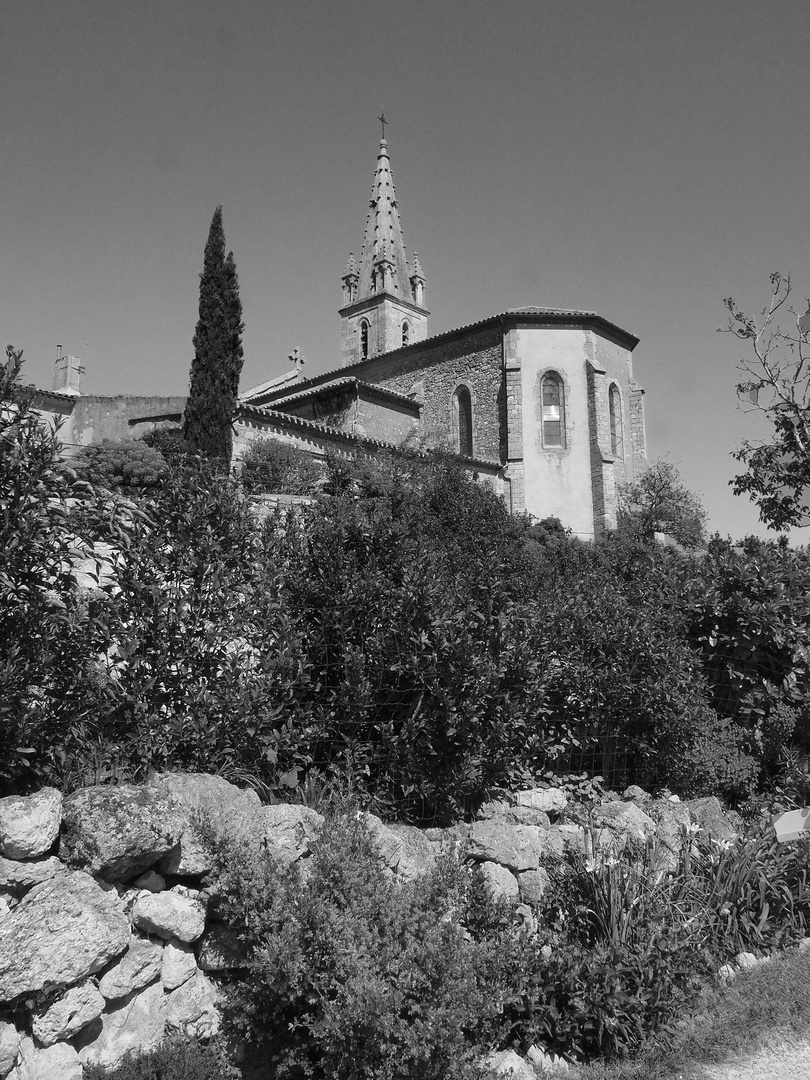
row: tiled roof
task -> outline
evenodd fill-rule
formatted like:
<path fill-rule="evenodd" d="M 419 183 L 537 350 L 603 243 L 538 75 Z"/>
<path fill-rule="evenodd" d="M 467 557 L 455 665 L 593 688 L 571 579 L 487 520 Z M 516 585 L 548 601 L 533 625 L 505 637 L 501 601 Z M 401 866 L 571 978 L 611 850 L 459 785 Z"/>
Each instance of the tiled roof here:
<path fill-rule="evenodd" d="M 413 398 L 374 383 L 370 383 L 351 376 L 331 380 L 326 384 L 314 385 L 283 397 L 277 397 L 273 399 L 273 407 L 284 405 L 328 392 L 337 387 L 352 386 L 358 389 L 364 389 L 379 397 L 394 401 L 399 404 L 406 405 L 418 412 L 422 405 Z"/>
<path fill-rule="evenodd" d="M 347 432 L 316 421 L 309 420 L 296 415 L 278 411 L 269 406 L 257 406 L 239 402 L 237 406 L 237 416 L 241 414 L 271 421 L 288 428 L 299 428 L 305 432 L 318 433 L 332 438 L 336 438 L 359 445 L 367 445 L 400 452 L 401 447 L 390 442 L 366 437 Z M 473 465 L 500 468 L 502 463 L 498 461 L 462 456 L 463 460 Z"/>

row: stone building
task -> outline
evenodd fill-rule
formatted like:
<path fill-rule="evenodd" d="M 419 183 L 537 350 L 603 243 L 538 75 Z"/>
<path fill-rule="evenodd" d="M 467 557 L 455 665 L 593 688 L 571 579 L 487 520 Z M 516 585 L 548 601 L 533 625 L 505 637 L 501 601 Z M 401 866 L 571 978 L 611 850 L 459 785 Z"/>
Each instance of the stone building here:
<path fill-rule="evenodd" d="M 596 313 L 531 306 L 512 309 L 460 328 L 428 338 L 425 276 L 416 253 L 408 263 L 386 141 L 381 139 L 360 261 L 351 253 L 342 276 L 341 368 L 304 380 L 300 368 L 243 394 L 242 403 L 262 413 L 285 414 L 289 438 L 301 422 L 378 445 L 441 447 L 460 453 L 478 474 L 489 478 L 514 512 L 527 512 L 538 519 L 555 515 L 576 534 L 590 538 L 615 524 L 616 483 L 633 478 L 645 459 L 643 391 L 633 378 L 632 353 L 639 339 Z"/>
<path fill-rule="evenodd" d="M 632 353 L 639 339 L 595 312 L 528 306 L 508 310 L 429 338 L 425 275 L 416 252 L 408 262 L 385 137 L 378 150 L 369 212 L 359 260 L 351 253 L 342 275 L 343 305 L 340 309 L 340 366 L 310 379 L 303 376 L 303 359 L 295 349 L 292 370 L 241 394 L 235 420 L 234 456 L 237 462 L 248 442 L 260 435 L 284 441 L 316 456 L 400 448 L 447 448 L 459 454 L 472 472 L 493 485 L 513 512 L 527 512 L 537 519 L 555 515 L 577 535 L 589 539 L 615 524 L 617 483 L 633 478 L 646 460 L 643 391 L 633 378 Z M 90 398 L 79 394 L 80 361 L 59 356 L 53 392 L 42 392 L 39 407 L 63 418 L 63 439 L 75 445 L 130 439 L 159 427 L 179 425 L 184 398 Z"/>

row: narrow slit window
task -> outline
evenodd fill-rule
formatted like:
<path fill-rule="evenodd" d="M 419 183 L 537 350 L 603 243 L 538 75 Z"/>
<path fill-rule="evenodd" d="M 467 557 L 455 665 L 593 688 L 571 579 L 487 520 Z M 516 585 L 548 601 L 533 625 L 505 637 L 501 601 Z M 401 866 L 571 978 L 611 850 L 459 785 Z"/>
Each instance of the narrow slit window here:
<path fill-rule="evenodd" d="M 542 405 L 542 438 L 544 447 L 563 447 L 565 434 L 565 420 L 563 387 L 561 379 L 555 374 L 548 374 L 543 378 L 541 391 Z"/>
<path fill-rule="evenodd" d="M 465 386 L 459 386 L 454 394 L 455 404 L 455 413 L 458 448 L 458 453 L 472 458 L 473 454 L 472 407 L 470 390 Z"/>
<path fill-rule="evenodd" d="M 620 394 L 617 386 L 613 384 L 610 389 L 609 396 L 609 411 L 611 450 L 613 456 L 620 459 L 624 458 L 623 433 L 623 420 Z"/>
<path fill-rule="evenodd" d="M 408 321 L 403 321 L 402 326 L 402 346 L 407 346 L 410 341 L 410 329 Z"/>
<path fill-rule="evenodd" d="M 369 354 L 369 325 L 367 321 L 363 320 L 361 323 L 360 330 L 361 358 L 364 359 L 368 358 Z"/>

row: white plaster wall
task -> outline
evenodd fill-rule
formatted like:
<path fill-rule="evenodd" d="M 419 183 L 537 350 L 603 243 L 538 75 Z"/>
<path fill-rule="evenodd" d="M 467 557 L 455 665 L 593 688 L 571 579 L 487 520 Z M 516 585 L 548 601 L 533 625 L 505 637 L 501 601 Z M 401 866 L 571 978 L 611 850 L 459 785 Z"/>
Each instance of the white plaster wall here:
<path fill-rule="evenodd" d="M 580 538 L 593 538 L 594 532 L 586 359 L 586 331 L 570 328 L 520 329 L 516 331 L 518 356 L 521 367 L 523 410 L 523 434 L 525 501 L 527 511 L 537 518 L 556 516 Z M 565 447 L 544 449 L 542 445 L 540 378 L 548 370 L 558 372 L 565 385 Z"/>

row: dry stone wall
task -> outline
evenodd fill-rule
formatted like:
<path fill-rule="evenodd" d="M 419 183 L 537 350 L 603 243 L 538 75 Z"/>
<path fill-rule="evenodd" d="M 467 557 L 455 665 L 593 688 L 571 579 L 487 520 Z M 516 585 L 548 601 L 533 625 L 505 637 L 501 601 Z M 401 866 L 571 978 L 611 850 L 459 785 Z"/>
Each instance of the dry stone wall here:
<path fill-rule="evenodd" d="M 255 859 L 271 857 L 285 865 L 307 859 L 317 847 L 324 818 L 308 807 L 284 805 L 263 806 L 254 792 L 241 790 L 216 775 L 167 774 L 152 777 L 145 785 L 89 786 L 66 797 L 49 787 L 31 796 L 0 799 L 0 1080 L 81 1080 L 86 1063 L 114 1066 L 128 1051 L 143 1052 L 157 1047 L 169 1032 L 206 1038 L 218 1032 L 223 991 L 217 980 L 245 965 L 245 951 L 234 929 L 220 921 L 205 882 L 214 862 L 198 822 L 207 819 L 214 830 L 238 836 Z M 561 790 L 538 788 L 485 804 L 476 821 L 445 830 L 386 824 L 369 814 L 364 817 L 388 870 L 402 880 L 411 880 L 429 869 L 443 846 L 452 845 L 476 863 L 493 894 L 509 900 L 528 923 L 549 885 L 549 869 L 584 843 L 584 828 Z M 601 844 L 614 844 L 655 832 L 676 850 L 684 823 L 696 822 L 718 836 L 733 834 L 735 824 L 714 800 L 697 800 L 690 805 L 656 801 L 630 791 L 627 798 L 598 806 L 591 817 Z"/>

